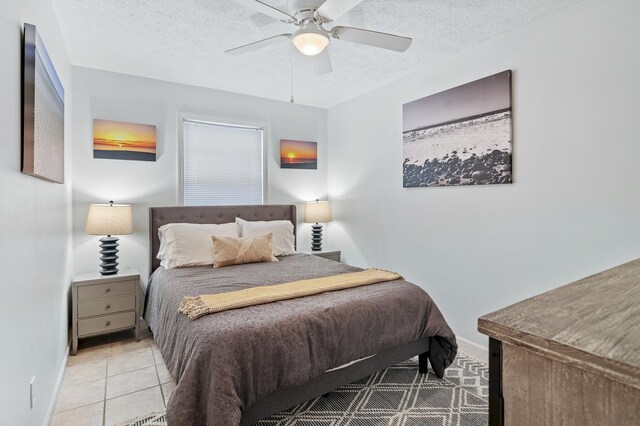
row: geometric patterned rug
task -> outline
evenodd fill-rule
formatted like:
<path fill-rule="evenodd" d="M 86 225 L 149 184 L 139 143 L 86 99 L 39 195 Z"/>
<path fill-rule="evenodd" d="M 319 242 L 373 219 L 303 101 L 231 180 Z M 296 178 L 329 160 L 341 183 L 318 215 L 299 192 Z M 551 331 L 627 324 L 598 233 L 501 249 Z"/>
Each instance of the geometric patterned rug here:
<path fill-rule="evenodd" d="M 438 379 L 430 369 L 427 375 L 419 374 L 417 357 L 388 368 L 356 382 L 342 387 L 324 396 L 311 400 L 258 422 L 252 426 L 482 426 L 488 425 L 488 366 L 459 352 L 452 365 L 447 368 L 443 379 Z M 164 413 L 154 413 L 122 424 L 128 426 L 165 426 Z"/>

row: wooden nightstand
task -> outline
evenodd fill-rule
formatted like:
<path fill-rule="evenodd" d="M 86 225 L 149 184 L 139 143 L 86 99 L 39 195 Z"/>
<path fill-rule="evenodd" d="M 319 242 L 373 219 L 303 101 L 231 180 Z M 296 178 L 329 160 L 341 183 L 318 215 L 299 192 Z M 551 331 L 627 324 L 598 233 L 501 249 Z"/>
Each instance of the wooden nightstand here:
<path fill-rule="evenodd" d="M 77 351 L 79 338 L 94 336 L 134 328 L 136 340 L 140 341 L 140 277 L 138 271 L 134 269 L 123 269 L 118 274 L 103 276 L 97 272 L 77 275 L 72 283 L 72 339 L 71 354 L 75 355 Z"/>
<path fill-rule="evenodd" d="M 341 262 L 341 251 L 305 251 L 306 254 L 310 254 L 313 255 L 327 259 L 339 262 Z"/>

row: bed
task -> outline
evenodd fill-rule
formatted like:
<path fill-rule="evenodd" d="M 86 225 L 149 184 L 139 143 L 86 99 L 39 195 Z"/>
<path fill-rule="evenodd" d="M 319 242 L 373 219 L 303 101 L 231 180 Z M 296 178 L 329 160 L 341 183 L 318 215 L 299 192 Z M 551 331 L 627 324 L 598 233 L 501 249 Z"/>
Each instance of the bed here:
<path fill-rule="evenodd" d="M 296 254 L 279 258 L 279 262 L 248 264 L 215 269 L 209 266 L 172 269 L 161 268 L 155 256 L 159 247 L 158 227 L 168 223 L 228 223 L 239 217 L 246 220 L 290 220 L 296 229 L 296 208 L 292 205 L 261 205 L 257 206 L 170 207 L 150 208 L 150 261 L 152 273 L 147 290 L 145 317 L 167 366 L 178 384 L 168 403 L 167 414 L 170 425 L 210 425 L 219 426 L 248 425 L 414 356 L 419 355 L 419 371 L 427 373 L 428 359 L 440 377 L 456 355 L 457 346 L 454 335 L 431 298 L 420 288 L 403 280 L 393 281 L 216 313 L 193 321 L 176 311 L 182 297 L 225 292 L 247 288 L 352 272 L 361 269 L 311 255 Z"/>

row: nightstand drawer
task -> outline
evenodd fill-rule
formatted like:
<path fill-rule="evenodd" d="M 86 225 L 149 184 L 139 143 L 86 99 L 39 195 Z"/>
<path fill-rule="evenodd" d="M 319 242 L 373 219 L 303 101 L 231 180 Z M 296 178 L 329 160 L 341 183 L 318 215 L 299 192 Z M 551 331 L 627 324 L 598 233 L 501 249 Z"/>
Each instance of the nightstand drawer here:
<path fill-rule="evenodd" d="M 336 262 L 340 262 L 341 261 L 339 252 L 335 254 L 327 254 L 323 256 L 320 256 L 326 259 L 336 261 Z"/>
<path fill-rule="evenodd" d="M 338 262 L 341 262 L 341 251 L 311 251 L 313 252 L 309 252 L 309 254 L 326 259 Z"/>
<path fill-rule="evenodd" d="M 131 310 L 135 310 L 136 299 L 135 295 L 126 296 L 82 302 L 78 302 L 78 318 L 82 318 L 106 314 L 115 313 Z"/>
<path fill-rule="evenodd" d="M 136 324 L 135 318 L 136 314 L 135 312 L 129 312 L 125 313 L 113 315 L 108 315 L 92 319 L 78 320 L 78 337 L 80 337 L 107 332 L 114 330 L 130 327 L 134 327 Z"/>
<path fill-rule="evenodd" d="M 110 283 L 91 285 L 78 287 L 78 300 L 88 300 L 109 297 L 134 294 L 137 281 L 132 280 L 130 281 L 122 281 Z"/>

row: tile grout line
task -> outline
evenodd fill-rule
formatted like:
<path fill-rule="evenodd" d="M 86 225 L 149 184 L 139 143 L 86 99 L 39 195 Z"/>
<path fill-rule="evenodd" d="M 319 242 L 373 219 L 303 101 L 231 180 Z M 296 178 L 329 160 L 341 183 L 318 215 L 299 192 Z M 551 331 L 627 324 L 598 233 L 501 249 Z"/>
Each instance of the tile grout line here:
<path fill-rule="evenodd" d="M 159 386 L 162 399 L 165 410 L 167 405 L 166 402 L 162 385 L 159 375 L 157 364 L 154 351 L 152 345 L 151 349 L 152 355 L 154 361 L 154 365 L 156 373 L 156 377 L 158 381 Z"/>
<path fill-rule="evenodd" d="M 101 362 L 100 358 L 95 360 L 92 360 L 84 362 L 78 362 L 72 365 L 66 365 L 65 369 L 84 366 Z M 135 350 L 135 351 L 118 354 L 113 356 L 109 355 L 105 356 L 105 360 L 106 359 L 123 356 L 127 356 L 137 354 L 144 351 L 144 350 L 151 349 L 151 347 L 147 348 L 146 348 Z M 121 374 L 123 373 L 118 373 Z"/>
<path fill-rule="evenodd" d="M 108 348 L 107 361 L 107 365 L 105 371 L 105 386 L 103 402 L 103 414 L 102 425 L 105 426 L 106 424 L 106 407 L 107 401 L 106 401 L 108 381 L 109 379 L 109 367 L 111 355 L 111 344 L 110 342 Z"/>
<path fill-rule="evenodd" d="M 84 404 L 71 408 L 64 410 L 55 412 L 54 414 L 66 413 L 67 412 L 92 405 L 97 404 L 103 401 L 104 400 L 99 400 L 101 401 L 97 401 Z M 97 379 L 93 381 L 101 380 L 102 379 Z"/>
<path fill-rule="evenodd" d="M 108 401 L 126 396 L 139 392 L 150 389 L 160 386 L 161 388 L 161 385 L 153 384 L 155 385 L 150 386 L 140 389 L 130 392 L 120 395 L 110 398 L 106 399 L 105 404 L 107 400 Z"/>
<path fill-rule="evenodd" d="M 116 374 L 107 377 L 116 377 L 126 374 L 138 371 L 152 367 L 154 365 L 149 365 L 142 367 L 131 370 L 126 371 Z"/>

